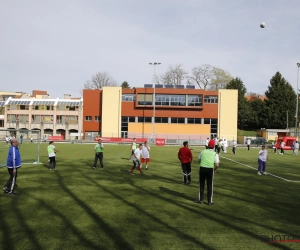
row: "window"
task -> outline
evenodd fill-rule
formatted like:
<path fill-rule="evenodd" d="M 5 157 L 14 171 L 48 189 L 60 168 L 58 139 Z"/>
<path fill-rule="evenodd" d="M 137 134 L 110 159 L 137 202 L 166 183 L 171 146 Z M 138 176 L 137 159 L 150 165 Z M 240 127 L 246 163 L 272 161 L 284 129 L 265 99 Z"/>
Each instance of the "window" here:
<path fill-rule="evenodd" d="M 153 95 L 151 94 L 138 94 L 138 105 L 152 105 L 153 99 Z"/>
<path fill-rule="evenodd" d="M 69 118 L 70 125 L 71 124 L 78 124 L 78 116 L 74 116 L 70 115 Z"/>
<path fill-rule="evenodd" d="M 202 95 L 188 95 L 188 106 L 202 106 Z"/>
<path fill-rule="evenodd" d="M 135 117 L 122 117 L 121 120 L 121 131 L 126 132 L 128 132 L 128 122 L 135 122 Z"/>
<path fill-rule="evenodd" d="M 138 122 L 140 122 L 151 123 L 152 121 L 152 117 L 138 117 Z"/>
<path fill-rule="evenodd" d="M 187 118 L 187 123 L 190 124 L 201 124 L 201 118 Z"/>
<path fill-rule="evenodd" d="M 206 95 L 208 96 L 204 96 L 204 103 L 218 103 L 218 96 L 212 96 Z"/>
<path fill-rule="evenodd" d="M 168 123 L 168 118 L 166 117 L 155 117 L 155 123 Z"/>
<path fill-rule="evenodd" d="M 171 106 L 186 106 L 186 96 L 184 95 L 171 95 Z"/>
<path fill-rule="evenodd" d="M 92 121 L 92 116 L 85 116 L 85 121 Z"/>
<path fill-rule="evenodd" d="M 98 116 L 94 116 L 94 121 L 96 122 L 100 122 L 100 117 Z"/>
<path fill-rule="evenodd" d="M 155 105 L 162 106 L 169 106 L 170 99 L 169 95 L 156 95 L 155 98 Z"/>
<path fill-rule="evenodd" d="M 135 94 L 122 94 L 122 101 L 127 102 L 134 102 L 135 100 Z"/>
<path fill-rule="evenodd" d="M 204 124 L 211 124 L 210 120 L 211 121 L 212 120 L 208 118 L 204 118 Z"/>
<path fill-rule="evenodd" d="M 171 118 L 171 123 L 179 123 L 184 124 L 185 122 L 185 118 Z"/>

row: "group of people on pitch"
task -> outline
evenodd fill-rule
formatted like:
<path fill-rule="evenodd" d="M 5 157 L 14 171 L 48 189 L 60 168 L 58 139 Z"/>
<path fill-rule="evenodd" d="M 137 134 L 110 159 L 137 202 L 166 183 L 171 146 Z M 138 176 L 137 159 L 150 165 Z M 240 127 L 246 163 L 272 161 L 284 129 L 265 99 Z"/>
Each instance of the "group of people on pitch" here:
<path fill-rule="evenodd" d="M 207 195 L 208 205 L 214 205 L 213 198 L 213 184 L 214 176 L 219 166 L 219 155 L 214 151 L 215 145 L 215 140 L 210 140 L 207 145 L 206 149 L 202 151 L 198 157 L 198 160 L 200 164 L 199 175 L 199 197 L 195 202 L 200 204 L 204 204 L 204 191 L 205 181 L 207 184 Z M 188 140 L 183 142 L 183 147 L 179 149 L 178 154 L 178 158 L 181 163 L 183 179 L 183 184 L 188 186 L 191 182 L 191 164 L 193 161 L 193 156 L 192 152 L 189 148 Z"/>
<path fill-rule="evenodd" d="M 148 166 L 150 161 L 150 147 L 147 142 L 147 141 L 142 144 L 137 145 L 136 140 L 136 138 L 134 138 L 130 146 L 130 155 L 128 159 L 133 161 L 133 165 L 132 168 L 130 172 L 131 175 L 134 175 L 133 171 L 137 167 L 141 174 L 143 174 L 142 168 L 142 164 L 144 163 L 146 164 L 145 169 L 148 170 Z M 104 168 L 103 159 L 103 152 L 104 146 L 101 139 L 99 139 L 97 144 L 96 144 L 94 149 L 95 153 L 95 158 L 94 162 L 93 169 L 95 169 L 98 161 L 99 160 L 101 168 Z"/>

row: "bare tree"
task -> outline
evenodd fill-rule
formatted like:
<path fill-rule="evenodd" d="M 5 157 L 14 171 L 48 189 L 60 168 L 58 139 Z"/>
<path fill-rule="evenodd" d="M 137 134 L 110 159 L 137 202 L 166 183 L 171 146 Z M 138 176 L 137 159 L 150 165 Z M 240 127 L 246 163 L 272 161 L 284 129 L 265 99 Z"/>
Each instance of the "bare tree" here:
<path fill-rule="evenodd" d="M 200 88 L 212 90 L 222 89 L 225 88 L 228 83 L 232 78 L 232 76 L 226 71 L 220 68 L 212 66 L 208 64 L 203 64 L 203 65 L 196 67 L 192 69 L 192 74 L 189 78 L 187 84 L 194 84 L 199 86 Z"/>
<path fill-rule="evenodd" d="M 98 72 L 96 75 L 92 76 L 91 80 L 88 80 L 84 85 L 84 89 L 101 89 L 106 86 L 117 86 L 117 82 L 114 80 L 112 76 L 111 76 L 106 72 L 100 73 L 102 72 Z"/>
<path fill-rule="evenodd" d="M 208 64 L 203 64 L 203 65 L 196 67 L 192 69 L 192 76 L 188 79 L 191 84 L 198 85 L 200 89 L 201 88 L 206 89 L 210 85 L 214 67 Z"/>
<path fill-rule="evenodd" d="M 216 67 L 214 67 L 212 73 L 213 71 L 213 74 L 209 88 L 211 90 L 225 89 L 227 85 L 233 78 L 228 72 L 220 68 Z"/>
<path fill-rule="evenodd" d="M 182 65 L 177 65 L 173 67 L 172 64 L 170 67 L 169 65 L 168 71 L 160 76 L 160 79 L 164 85 L 181 85 L 183 81 L 187 76 L 188 72 L 185 71 L 182 67 Z"/>

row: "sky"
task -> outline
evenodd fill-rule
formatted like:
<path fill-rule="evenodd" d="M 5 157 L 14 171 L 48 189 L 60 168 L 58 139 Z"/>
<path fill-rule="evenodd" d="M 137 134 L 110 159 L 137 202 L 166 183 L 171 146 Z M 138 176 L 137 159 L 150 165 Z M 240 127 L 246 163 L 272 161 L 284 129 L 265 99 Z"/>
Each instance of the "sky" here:
<path fill-rule="evenodd" d="M 18 92 L 22 91 L 31 94 L 33 90 L 46 90 L 51 98 L 63 98 L 63 94 L 69 94 L 73 97 L 80 97 L 84 83 L 97 73 L 107 72 L 121 85 L 123 81 L 127 81 L 131 87 L 140 87 L 152 83 L 154 71 L 158 75 L 165 73 L 170 66 L 180 65 L 190 73 L 192 68 L 207 64 L 227 70 L 234 77 L 239 77 L 243 82 L 248 92 L 263 94 L 268 88 L 271 78 L 279 71 L 286 80 L 296 89 L 298 72 L 297 64 L 300 60 L 300 0 L 294 0 L 135 0 L 0 0 L 0 91 Z M 260 28 L 260 22 L 266 22 L 266 28 Z M 155 68 L 149 62 L 161 62 Z"/>

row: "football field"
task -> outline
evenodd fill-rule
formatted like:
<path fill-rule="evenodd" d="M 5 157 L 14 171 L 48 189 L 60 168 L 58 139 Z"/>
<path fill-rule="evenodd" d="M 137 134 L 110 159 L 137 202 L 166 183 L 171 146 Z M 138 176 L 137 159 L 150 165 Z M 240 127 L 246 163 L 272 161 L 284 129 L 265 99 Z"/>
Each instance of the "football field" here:
<path fill-rule="evenodd" d="M 158 249 L 300 249 L 299 205 L 300 201 L 300 156 L 294 156 L 291 151 L 286 151 L 286 155 L 273 154 L 269 151 L 267 166 L 268 175 L 257 176 L 257 157 L 259 148 L 237 148 L 237 155 L 229 154 L 220 154 L 220 167 L 216 173 L 214 181 L 214 206 L 194 203 L 198 196 L 198 175 L 199 165 L 196 158 L 204 147 L 193 147 L 192 181 L 191 185 L 182 185 L 182 171 L 177 155 L 179 146 L 151 147 L 149 170 L 143 166 L 144 176 L 136 169 L 133 176 L 129 174 L 133 162 L 127 160 L 130 154 L 129 145 L 104 145 L 104 169 L 99 168 L 99 161 L 96 169 L 92 169 L 94 158 L 94 144 L 73 144 L 55 143 L 56 147 L 61 152 L 57 154 L 57 170 L 49 171 L 46 144 L 41 144 L 41 165 L 24 165 L 19 169 L 15 196 L 0 195 L 0 249 Z M 7 167 L 0 167 L 0 182 L 2 189 L 8 178 Z M 23 144 L 21 150 L 21 156 L 37 149 L 35 144 Z M 8 148 L 3 147 L 0 153 L 6 157 Z"/>

